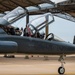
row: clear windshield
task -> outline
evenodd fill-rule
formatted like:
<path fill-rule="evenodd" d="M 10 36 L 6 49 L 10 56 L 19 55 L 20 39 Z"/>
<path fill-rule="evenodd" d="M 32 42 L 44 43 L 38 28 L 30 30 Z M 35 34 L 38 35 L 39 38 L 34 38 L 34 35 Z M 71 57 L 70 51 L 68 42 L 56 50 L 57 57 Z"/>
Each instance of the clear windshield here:
<path fill-rule="evenodd" d="M 28 24 L 30 28 L 34 31 L 34 30 L 38 30 L 39 31 L 48 25 L 50 25 L 50 23 L 54 21 L 54 19 L 52 15 L 53 14 L 48 13 L 46 14 L 45 14 L 33 20 L 29 23 Z"/>
<path fill-rule="evenodd" d="M 52 33 L 51 33 L 47 35 L 46 38 L 48 40 L 59 41 L 65 41 L 63 40 L 57 36 Z"/>
<path fill-rule="evenodd" d="M 44 28 L 48 25 L 50 25 L 53 21 L 54 23 L 54 16 L 53 18 L 52 14 L 48 13 L 46 14 L 45 14 L 33 20 L 29 23 L 28 24 L 28 25 L 31 30 L 33 34 L 34 33 L 37 31 L 39 31 Z M 57 36 L 53 34 L 54 36 L 54 40 L 59 41 L 64 41 L 58 37 Z M 47 39 L 52 37 L 50 34 Z"/>
<path fill-rule="evenodd" d="M 64 40 L 55 35 L 54 34 L 54 39 L 58 41 L 64 41 Z"/>

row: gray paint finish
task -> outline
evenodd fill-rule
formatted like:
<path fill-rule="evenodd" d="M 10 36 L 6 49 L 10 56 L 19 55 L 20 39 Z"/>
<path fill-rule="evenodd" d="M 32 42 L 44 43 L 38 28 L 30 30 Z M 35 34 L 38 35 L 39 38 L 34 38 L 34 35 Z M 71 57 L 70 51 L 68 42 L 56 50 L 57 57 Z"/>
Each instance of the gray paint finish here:
<path fill-rule="evenodd" d="M 1 37 L 0 35 L 0 40 L 3 41 L 12 41 L 17 43 L 18 47 L 17 51 L 15 52 L 17 53 L 21 53 L 34 54 L 53 54 L 51 55 L 55 54 L 53 55 L 57 54 L 55 55 L 66 54 L 74 54 L 75 52 L 75 45 L 74 45 L 70 43 L 58 41 L 53 41 L 52 39 L 52 41 L 35 38 L 29 37 L 16 36 L 6 35 L 2 35 Z"/>

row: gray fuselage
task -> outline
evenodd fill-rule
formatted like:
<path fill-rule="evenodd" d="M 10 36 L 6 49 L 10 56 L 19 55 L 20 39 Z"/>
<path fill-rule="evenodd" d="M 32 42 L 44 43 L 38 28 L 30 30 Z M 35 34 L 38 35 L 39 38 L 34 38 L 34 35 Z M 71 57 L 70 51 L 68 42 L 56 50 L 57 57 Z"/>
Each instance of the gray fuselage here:
<path fill-rule="evenodd" d="M 13 49 L 13 53 L 19 53 L 32 54 L 50 54 L 55 55 L 68 54 L 74 54 L 75 52 L 75 45 L 74 45 L 70 43 L 65 42 L 63 41 L 64 42 L 59 41 L 55 41 L 51 40 L 52 41 L 41 39 L 29 37 L 16 36 L 8 35 L 1 35 L 0 38 L 1 41 L 12 41 L 16 43 L 17 43 L 18 47 L 17 50 L 14 51 Z M 6 51 L 1 52 L 0 50 L 0 53 L 5 53 Z M 11 48 L 9 53 L 12 53 Z"/>

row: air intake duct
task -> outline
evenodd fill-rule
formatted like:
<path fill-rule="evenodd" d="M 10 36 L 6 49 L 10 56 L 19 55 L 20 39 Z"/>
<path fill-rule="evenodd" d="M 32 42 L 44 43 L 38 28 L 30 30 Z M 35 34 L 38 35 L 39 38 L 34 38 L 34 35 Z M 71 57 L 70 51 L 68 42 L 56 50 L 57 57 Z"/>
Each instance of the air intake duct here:
<path fill-rule="evenodd" d="M 13 53 L 17 52 L 17 50 L 18 46 L 16 42 L 10 41 L 0 41 L 0 51 L 1 55 L 3 53 Z"/>

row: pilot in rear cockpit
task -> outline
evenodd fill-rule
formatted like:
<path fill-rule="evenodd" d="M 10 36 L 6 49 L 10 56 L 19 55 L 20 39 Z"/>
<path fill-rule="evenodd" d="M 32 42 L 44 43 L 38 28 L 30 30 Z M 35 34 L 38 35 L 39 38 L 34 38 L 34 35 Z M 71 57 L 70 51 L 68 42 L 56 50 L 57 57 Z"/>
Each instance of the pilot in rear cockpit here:
<path fill-rule="evenodd" d="M 24 35 L 22 36 L 27 36 L 31 37 L 33 35 L 31 30 L 28 25 L 27 25 L 25 29 L 24 30 Z"/>
<path fill-rule="evenodd" d="M 45 33 L 43 33 L 45 32 L 41 33 L 38 31 L 33 31 L 28 24 L 24 30 L 24 32 L 23 36 L 25 36 L 37 38 L 44 39 Z"/>

